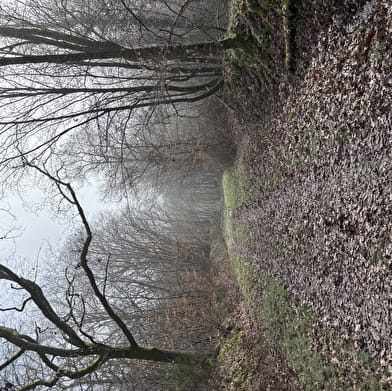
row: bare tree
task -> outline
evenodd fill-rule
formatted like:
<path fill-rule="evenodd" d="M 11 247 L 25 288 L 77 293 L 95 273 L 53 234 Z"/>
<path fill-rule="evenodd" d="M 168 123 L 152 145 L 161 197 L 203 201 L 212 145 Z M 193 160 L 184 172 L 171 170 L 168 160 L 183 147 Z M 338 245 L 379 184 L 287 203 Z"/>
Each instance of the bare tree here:
<path fill-rule="evenodd" d="M 146 110 L 133 117 L 133 126 L 122 130 L 117 129 L 122 126 L 114 120 L 105 134 L 98 133 L 93 129 L 87 129 L 82 134 L 78 133 L 71 137 L 61 152 L 56 155 L 62 161 L 70 178 L 75 178 L 97 174 L 107 178 L 104 190 L 108 193 L 122 194 L 131 188 L 160 187 L 165 183 L 174 186 L 189 177 L 188 184 L 202 172 L 207 176 L 209 172 L 216 174 L 225 166 L 225 158 L 232 153 L 228 139 L 227 134 L 220 133 L 205 123 L 205 114 L 204 109 L 200 104 L 191 106 L 182 104 L 175 108 L 162 106 L 154 109 L 152 113 Z"/>
<path fill-rule="evenodd" d="M 199 226 L 196 216 L 187 221 L 179 220 L 179 214 L 170 216 L 156 206 L 152 209 L 127 209 L 119 213 L 113 213 L 109 216 L 101 216 L 95 224 L 95 237 L 90 246 L 90 264 L 98 281 L 105 284 L 105 295 L 117 308 L 121 317 L 133 326 L 134 333 L 138 339 L 161 344 L 165 330 L 155 326 L 151 327 L 153 317 L 159 313 L 166 317 L 168 307 L 176 307 L 180 313 L 181 301 L 193 302 L 202 301 L 209 294 L 200 280 L 204 279 L 207 283 L 206 266 L 210 248 L 209 239 L 209 225 Z M 58 256 L 57 267 L 48 273 L 48 280 L 52 282 L 48 288 L 48 292 L 55 292 L 62 269 L 69 271 L 63 282 L 65 286 L 72 280 L 73 293 L 84 297 L 85 306 L 95 309 L 84 314 L 86 329 L 105 329 L 110 319 L 98 302 L 86 281 L 86 276 L 75 267 L 78 263 L 78 255 L 83 232 L 78 232 L 71 236 Z M 178 342 L 170 348 L 193 348 Z M 61 296 L 57 301 L 56 308 L 64 307 Z M 178 318 L 174 323 L 179 330 L 181 323 Z M 115 330 L 110 333 L 112 339 L 117 334 Z M 188 230 L 192 219 L 192 231 Z M 201 323 L 200 327 L 207 326 Z"/>
<path fill-rule="evenodd" d="M 25 166 L 34 168 L 47 177 L 57 188 L 59 192 L 76 210 L 84 231 L 84 236 L 80 243 L 78 269 L 82 270 L 97 301 L 112 323 L 119 331 L 122 337 L 121 343 L 111 344 L 101 338 L 99 332 L 97 337 L 85 329 L 86 304 L 83 298 L 74 292 L 71 278 L 66 289 L 65 301 L 68 309 L 67 313 L 62 315 L 52 304 L 38 283 L 31 279 L 22 277 L 4 265 L 0 265 L 0 279 L 11 283 L 10 288 L 16 287 L 24 293 L 22 302 L 16 307 L 1 308 L 5 312 L 23 311 L 28 304 L 33 303 L 35 307 L 45 319 L 51 330 L 55 329 L 57 333 L 51 332 L 49 336 L 45 332 L 45 323 L 37 324 L 31 333 L 26 333 L 21 330 L 4 326 L 0 326 L 0 338 L 4 340 L 12 353 L 0 364 L 1 369 L 9 368 L 24 359 L 28 359 L 30 363 L 30 374 L 26 375 L 33 378 L 26 380 L 20 373 L 16 378 L 20 384 L 19 390 L 33 389 L 39 386 L 53 387 L 57 383 L 61 384 L 66 379 L 79 379 L 92 373 L 111 361 L 116 360 L 140 360 L 171 363 L 187 361 L 200 362 L 204 356 L 196 353 L 192 353 L 160 349 L 154 347 L 142 346 L 138 343 L 134 334 L 114 306 L 110 303 L 106 293 L 107 280 L 105 276 L 101 284 L 90 265 L 90 248 L 93 238 L 93 233 L 82 207 L 71 185 L 50 174 L 46 171 L 25 161 Z"/>
<path fill-rule="evenodd" d="M 194 102 L 213 94 L 222 86 L 223 80 L 220 62 L 221 51 L 239 46 L 239 39 L 234 37 L 197 43 L 186 41 L 186 31 L 176 34 L 176 26 L 183 17 L 184 9 L 172 8 L 171 25 L 163 27 L 168 21 L 167 13 L 162 15 L 162 8 L 170 9 L 168 2 L 152 2 L 147 4 L 156 8 L 157 25 L 146 26 L 150 19 L 142 16 L 143 7 L 139 1 L 123 0 L 119 2 L 98 0 L 54 1 L 39 0 L 33 3 L 17 2 L 13 9 L 9 4 L 0 9 L 0 34 L 2 46 L 0 50 L 0 68 L 2 72 L 2 81 L 0 85 L 0 105 L 2 112 L 0 123 L 0 134 L 5 141 L 0 160 L 3 166 L 22 155 L 46 160 L 62 137 L 77 129 L 94 129 L 102 134 L 102 140 L 114 122 L 119 133 L 132 125 L 131 117 L 137 110 L 162 104 L 172 105 L 182 102 Z M 125 19 L 130 23 L 124 33 Z M 101 13 L 107 14 L 102 20 Z"/>

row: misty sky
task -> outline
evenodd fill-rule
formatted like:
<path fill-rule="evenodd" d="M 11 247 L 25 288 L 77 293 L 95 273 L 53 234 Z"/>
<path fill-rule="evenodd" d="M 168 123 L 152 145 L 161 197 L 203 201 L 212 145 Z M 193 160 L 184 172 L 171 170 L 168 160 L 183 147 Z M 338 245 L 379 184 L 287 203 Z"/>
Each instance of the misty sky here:
<path fill-rule="evenodd" d="M 0 208 L 9 210 L 12 215 L 0 210 L 0 237 L 11 228 L 18 228 L 9 236 L 18 236 L 12 239 L 0 241 L 0 262 L 24 277 L 35 280 L 39 283 L 45 280 L 45 268 L 53 262 L 50 249 L 56 252 L 61 246 L 67 237 L 80 222 L 75 212 L 73 218 L 70 213 L 60 218 L 56 217 L 56 203 L 51 205 L 48 201 L 43 190 L 31 187 L 20 196 L 15 194 L 11 195 L 0 201 Z M 91 224 L 99 213 L 112 210 L 121 207 L 118 203 L 101 201 L 97 183 L 90 183 L 77 191 L 78 198 Z M 18 293 L 10 287 L 10 282 L 1 281 L 0 286 L 0 304 L 2 308 L 15 305 L 19 307 L 23 301 Z M 19 313 L 0 312 L 0 324 L 10 327 L 15 327 L 16 318 L 20 318 Z"/>
<path fill-rule="evenodd" d="M 8 209 L 12 216 L 7 213 L 3 212 L 1 216 L 1 228 L 0 237 L 11 228 L 16 228 L 15 232 L 9 233 L 12 239 L 0 241 L 0 260 L 11 266 L 10 259 L 25 260 L 26 263 L 35 262 L 41 249 L 50 246 L 54 249 L 58 248 L 75 225 L 79 223 L 77 216 L 72 218 L 69 212 L 67 216 L 62 215 L 58 216 L 55 209 L 55 205 L 49 203 L 45 204 L 45 193 L 37 188 L 28 191 L 20 195 L 14 194 L 9 196 L 0 203 L 1 208 Z M 99 212 L 115 207 L 112 203 L 102 201 L 98 191 L 96 182 L 85 186 L 76 192 L 81 204 L 87 214 L 91 222 Z"/>

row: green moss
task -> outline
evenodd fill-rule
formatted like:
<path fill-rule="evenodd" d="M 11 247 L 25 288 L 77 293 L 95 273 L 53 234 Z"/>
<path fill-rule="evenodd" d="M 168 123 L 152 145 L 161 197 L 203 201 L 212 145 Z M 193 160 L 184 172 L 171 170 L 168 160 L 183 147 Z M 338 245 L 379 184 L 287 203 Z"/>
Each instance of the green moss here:
<path fill-rule="evenodd" d="M 297 48 L 296 42 L 297 28 L 298 9 L 295 0 L 282 0 L 282 12 L 284 24 L 285 50 L 285 66 L 288 71 L 293 72 L 296 66 Z"/>
<path fill-rule="evenodd" d="M 225 205 L 228 210 L 233 211 L 251 200 L 258 198 L 259 194 L 254 186 L 258 180 L 247 173 L 245 165 L 245 157 L 243 152 L 240 152 L 237 157 L 233 165 L 227 170 L 225 172 L 223 176 L 223 188 Z"/>
<path fill-rule="evenodd" d="M 218 360 L 220 361 L 224 360 L 226 355 L 228 354 L 233 355 L 238 348 L 240 344 L 241 344 L 244 337 L 244 332 L 243 330 L 239 330 L 239 331 L 233 334 L 226 338 L 222 344 L 222 348 L 218 356 Z"/>
<path fill-rule="evenodd" d="M 238 205 L 237 186 L 237 181 L 236 177 L 227 171 L 226 171 L 223 176 L 223 181 L 224 199 L 226 207 L 230 210 L 234 210 L 235 209 L 240 205 Z"/>
<path fill-rule="evenodd" d="M 244 355 L 243 344 L 246 336 L 244 330 L 236 330 L 235 332 L 224 339 L 221 343 L 221 349 L 217 359 L 219 365 L 226 368 L 224 383 L 230 383 L 234 385 L 236 390 L 241 391 L 247 391 L 248 389 L 247 382 L 252 366 L 251 362 Z M 241 360 L 237 360 L 239 355 L 241 356 Z"/>

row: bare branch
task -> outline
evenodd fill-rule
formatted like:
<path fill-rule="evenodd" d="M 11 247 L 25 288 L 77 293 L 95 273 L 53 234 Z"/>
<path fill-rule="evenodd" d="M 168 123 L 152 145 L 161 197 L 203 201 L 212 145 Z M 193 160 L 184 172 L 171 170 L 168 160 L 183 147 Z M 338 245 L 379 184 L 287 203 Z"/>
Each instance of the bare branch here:
<path fill-rule="evenodd" d="M 5 339 L 12 344 L 26 351 L 32 351 L 36 352 L 40 354 L 47 354 L 62 357 L 77 357 L 83 354 L 82 349 L 65 349 L 42 345 L 38 343 L 33 339 L 27 335 L 19 334 L 16 330 L 6 327 L 0 326 L 0 337 Z"/>
<path fill-rule="evenodd" d="M 109 269 L 109 264 L 111 255 L 109 252 L 107 259 L 105 267 L 105 275 L 103 287 L 103 294 L 105 295 L 106 288 L 107 284 L 108 273 Z"/>
<path fill-rule="evenodd" d="M 84 271 L 95 294 L 108 314 L 123 332 L 132 347 L 137 347 L 138 345 L 132 334 L 122 319 L 113 309 L 107 300 L 105 296 L 100 290 L 97 284 L 94 274 L 88 264 L 88 260 L 87 258 L 89 249 L 93 235 L 83 208 L 81 206 L 74 190 L 70 184 L 64 182 L 38 167 L 30 163 L 25 163 L 29 166 L 35 169 L 59 186 L 64 186 L 70 194 L 70 198 L 77 209 L 80 218 L 85 230 L 86 235 L 80 256 L 80 264 Z"/>
<path fill-rule="evenodd" d="M 15 361 L 24 354 L 25 350 L 21 349 L 21 350 L 9 359 L 7 360 L 2 364 L 0 364 L 0 371 L 4 369 Z"/>
<path fill-rule="evenodd" d="M 31 298 L 47 319 L 48 319 L 53 323 L 69 337 L 69 342 L 79 347 L 85 347 L 85 343 L 84 343 L 73 329 L 69 327 L 66 323 L 61 320 L 50 304 L 43 293 L 41 288 L 34 282 L 30 280 L 22 278 L 17 275 L 12 271 L 3 265 L 0 264 L 0 279 L 7 280 L 17 283 L 20 287 L 27 291 L 31 296 Z"/>
<path fill-rule="evenodd" d="M 0 311 L 6 312 L 7 311 L 14 311 L 23 312 L 24 309 L 27 303 L 31 300 L 32 300 L 32 297 L 28 297 L 30 298 L 25 299 L 20 308 L 14 307 L 4 308 L 0 308 Z"/>
<path fill-rule="evenodd" d="M 55 365 L 51 362 L 45 357 L 42 357 L 46 365 L 55 372 L 55 376 L 48 380 L 42 379 L 37 380 L 26 385 L 20 388 L 18 391 L 22 391 L 34 389 L 40 386 L 53 387 L 62 377 L 66 377 L 72 379 L 77 379 L 85 376 L 95 371 L 102 365 L 107 361 L 107 357 L 103 356 L 99 356 L 95 359 L 88 365 L 81 369 L 77 371 L 71 371 L 60 367 Z"/>

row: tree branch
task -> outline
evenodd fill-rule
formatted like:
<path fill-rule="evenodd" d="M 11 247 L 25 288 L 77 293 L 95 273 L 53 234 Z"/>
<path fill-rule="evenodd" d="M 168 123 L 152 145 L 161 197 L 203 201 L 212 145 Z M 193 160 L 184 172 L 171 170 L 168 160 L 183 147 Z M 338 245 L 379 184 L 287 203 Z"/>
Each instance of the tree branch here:
<path fill-rule="evenodd" d="M 8 328 L 0 325 L 0 337 L 5 339 L 12 344 L 26 351 L 33 351 L 39 354 L 46 354 L 63 357 L 72 357 L 85 356 L 89 354 L 87 350 L 75 349 L 65 349 L 42 345 L 38 343 L 30 337 L 26 335 L 20 334 L 14 329 Z"/>
<path fill-rule="evenodd" d="M 7 367 L 8 366 L 13 362 L 15 361 L 25 353 L 25 351 L 26 350 L 22 349 L 12 357 L 6 361 L 2 364 L 0 364 L 0 371 Z"/>
<path fill-rule="evenodd" d="M 105 310 L 122 331 L 132 347 L 137 347 L 138 345 L 132 334 L 122 319 L 114 310 L 98 287 L 94 274 L 88 264 L 87 256 L 93 235 L 84 211 L 78 199 L 74 190 L 70 184 L 64 182 L 38 167 L 30 163 L 25 163 L 29 166 L 37 170 L 58 185 L 66 188 L 70 194 L 70 197 L 77 209 L 80 218 L 84 227 L 86 235 L 80 256 L 80 264 L 83 269 L 96 296 L 99 300 Z"/>
<path fill-rule="evenodd" d="M 23 303 L 21 308 L 14 307 L 4 308 L 0 308 L 0 311 L 6 312 L 7 311 L 14 311 L 23 312 L 24 309 L 26 304 L 31 300 L 32 300 L 32 297 L 28 297 L 30 298 L 25 299 Z"/>
<path fill-rule="evenodd" d="M 85 376 L 95 371 L 107 360 L 105 356 L 99 356 L 95 359 L 88 365 L 81 369 L 77 371 L 71 371 L 60 367 L 54 364 L 45 357 L 41 357 L 45 364 L 56 373 L 52 378 L 47 380 L 43 379 L 40 379 L 25 385 L 17 391 L 22 391 L 34 389 L 40 386 L 53 387 L 62 377 L 66 377 L 72 379 L 77 379 Z"/>
<path fill-rule="evenodd" d="M 11 281 L 16 283 L 30 294 L 32 299 L 44 316 L 54 324 L 69 337 L 69 342 L 74 345 L 82 348 L 86 346 L 83 340 L 82 341 L 76 332 L 63 321 L 60 318 L 54 310 L 44 295 L 39 285 L 32 281 L 18 276 L 12 271 L 3 265 L 0 264 L 0 279 Z"/>

